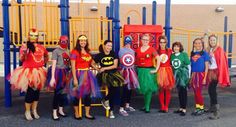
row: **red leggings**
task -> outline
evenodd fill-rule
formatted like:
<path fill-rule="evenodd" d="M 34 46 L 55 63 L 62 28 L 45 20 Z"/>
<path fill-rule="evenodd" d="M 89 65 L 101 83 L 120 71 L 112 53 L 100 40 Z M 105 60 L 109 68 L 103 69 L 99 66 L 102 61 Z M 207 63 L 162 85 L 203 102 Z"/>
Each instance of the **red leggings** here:
<path fill-rule="evenodd" d="M 168 109 L 171 97 L 171 90 L 167 89 L 161 89 L 163 90 L 159 90 L 159 96 L 160 106 L 160 110 L 168 111 Z"/>
<path fill-rule="evenodd" d="M 194 96 L 196 105 L 198 104 L 199 105 L 204 105 L 204 100 L 202 94 L 202 88 L 198 87 L 193 87 L 194 92 Z"/>

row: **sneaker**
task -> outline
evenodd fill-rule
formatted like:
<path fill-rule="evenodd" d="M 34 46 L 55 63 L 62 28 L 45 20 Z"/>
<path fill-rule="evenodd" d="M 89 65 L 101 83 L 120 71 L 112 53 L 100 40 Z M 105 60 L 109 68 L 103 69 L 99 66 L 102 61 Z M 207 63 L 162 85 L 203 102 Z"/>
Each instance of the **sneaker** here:
<path fill-rule="evenodd" d="M 126 110 L 133 112 L 136 111 L 133 107 L 129 106 L 130 107 L 126 107 Z"/>
<path fill-rule="evenodd" d="M 204 113 L 204 109 L 197 109 L 196 111 L 192 113 L 192 115 L 197 116 L 199 116 L 203 114 Z"/>
<path fill-rule="evenodd" d="M 103 107 L 107 110 L 111 109 L 110 108 L 109 104 L 109 100 L 102 100 L 101 102 Z"/>
<path fill-rule="evenodd" d="M 124 110 L 120 110 L 119 113 L 123 116 L 128 116 L 129 114 Z"/>
<path fill-rule="evenodd" d="M 109 119 L 110 117 L 110 119 L 114 119 L 115 117 L 114 113 L 112 112 L 114 111 L 110 111 Z"/>

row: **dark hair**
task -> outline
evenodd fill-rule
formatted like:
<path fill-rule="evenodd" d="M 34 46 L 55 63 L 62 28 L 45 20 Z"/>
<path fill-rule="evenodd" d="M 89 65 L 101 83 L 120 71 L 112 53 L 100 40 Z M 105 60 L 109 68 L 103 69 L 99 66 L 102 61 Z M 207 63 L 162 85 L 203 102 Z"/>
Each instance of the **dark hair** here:
<path fill-rule="evenodd" d="M 29 50 L 30 51 L 33 53 L 35 52 L 35 48 L 34 43 L 30 42 L 31 41 L 27 41 L 27 47 Z"/>
<path fill-rule="evenodd" d="M 211 34 L 208 38 L 208 44 L 211 48 L 210 42 L 209 41 L 211 37 L 217 38 L 215 39 L 217 40 L 218 39 L 217 35 L 213 34 Z"/>
<path fill-rule="evenodd" d="M 78 51 L 80 53 L 81 53 L 81 49 L 80 42 L 79 38 L 82 36 L 85 36 L 87 39 L 87 36 L 85 35 L 82 35 L 78 36 L 76 43 L 77 41 L 76 46 L 74 49 Z M 91 52 L 90 51 L 89 46 L 88 39 L 86 40 L 86 44 L 85 48 L 84 48 L 87 53 Z"/>
<path fill-rule="evenodd" d="M 174 47 L 177 46 L 180 48 L 179 52 L 183 52 L 184 51 L 183 44 L 182 46 L 181 42 L 174 42 L 172 45 L 172 51 L 174 51 Z"/>
<path fill-rule="evenodd" d="M 194 38 L 193 45 L 191 53 L 191 57 L 195 55 L 194 48 L 194 43 L 198 40 L 200 40 L 202 44 L 203 48 L 202 46 L 202 51 L 200 51 L 200 55 L 202 56 L 204 52 L 204 42 L 202 38 L 196 38 L 195 40 Z"/>
<path fill-rule="evenodd" d="M 160 45 L 160 40 L 164 39 L 167 44 L 168 42 L 167 37 L 164 35 L 160 36 L 158 38 L 159 45 L 158 50 L 159 55 L 160 53 L 161 48 Z M 166 43 L 165 49 L 167 52 L 168 48 L 167 45 Z"/>
<path fill-rule="evenodd" d="M 112 43 L 112 41 L 110 40 L 105 40 L 104 43 L 99 45 L 99 51 L 100 53 L 104 53 L 103 45 L 106 45 L 108 43 Z"/>

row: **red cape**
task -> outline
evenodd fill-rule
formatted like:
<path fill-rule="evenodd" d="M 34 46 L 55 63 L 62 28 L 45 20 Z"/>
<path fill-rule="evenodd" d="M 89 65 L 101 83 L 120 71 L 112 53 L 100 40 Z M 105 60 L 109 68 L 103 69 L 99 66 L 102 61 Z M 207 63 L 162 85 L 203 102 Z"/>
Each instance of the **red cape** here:
<path fill-rule="evenodd" d="M 230 86 L 231 82 L 230 84 L 229 70 L 228 65 L 228 60 L 224 51 L 221 47 L 217 47 L 217 48 L 214 52 L 214 54 L 216 61 L 218 69 L 219 74 L 218 77 L 218 83 L 223 87 Z"/>

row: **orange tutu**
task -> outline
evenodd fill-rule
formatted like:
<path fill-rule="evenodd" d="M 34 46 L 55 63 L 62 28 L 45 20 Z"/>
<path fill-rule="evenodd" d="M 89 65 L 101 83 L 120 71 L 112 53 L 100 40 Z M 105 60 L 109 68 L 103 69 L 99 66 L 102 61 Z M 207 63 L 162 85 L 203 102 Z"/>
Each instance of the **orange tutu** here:
<path fill-rule="evenodd" d="M 158 71 L 157 79 L 158 83 L 160 89 L 172 89 L 174 87 L 175 81 L 172 69 L 171 67 L 160 67 Z"/>
<path fill-rule="evenodd" d="M 29 86 L 33 88 L 37 88 L 36 89 L 40 90 L 44 87 L 46 79 L 46 69 L 44 67 L 32 68 L 21 67 L 23 66 L 16 68 L 11 74 L 10 78 L 9 79 L 10 83 L 14 89 L 19 89 L 26 92 Z"/>

